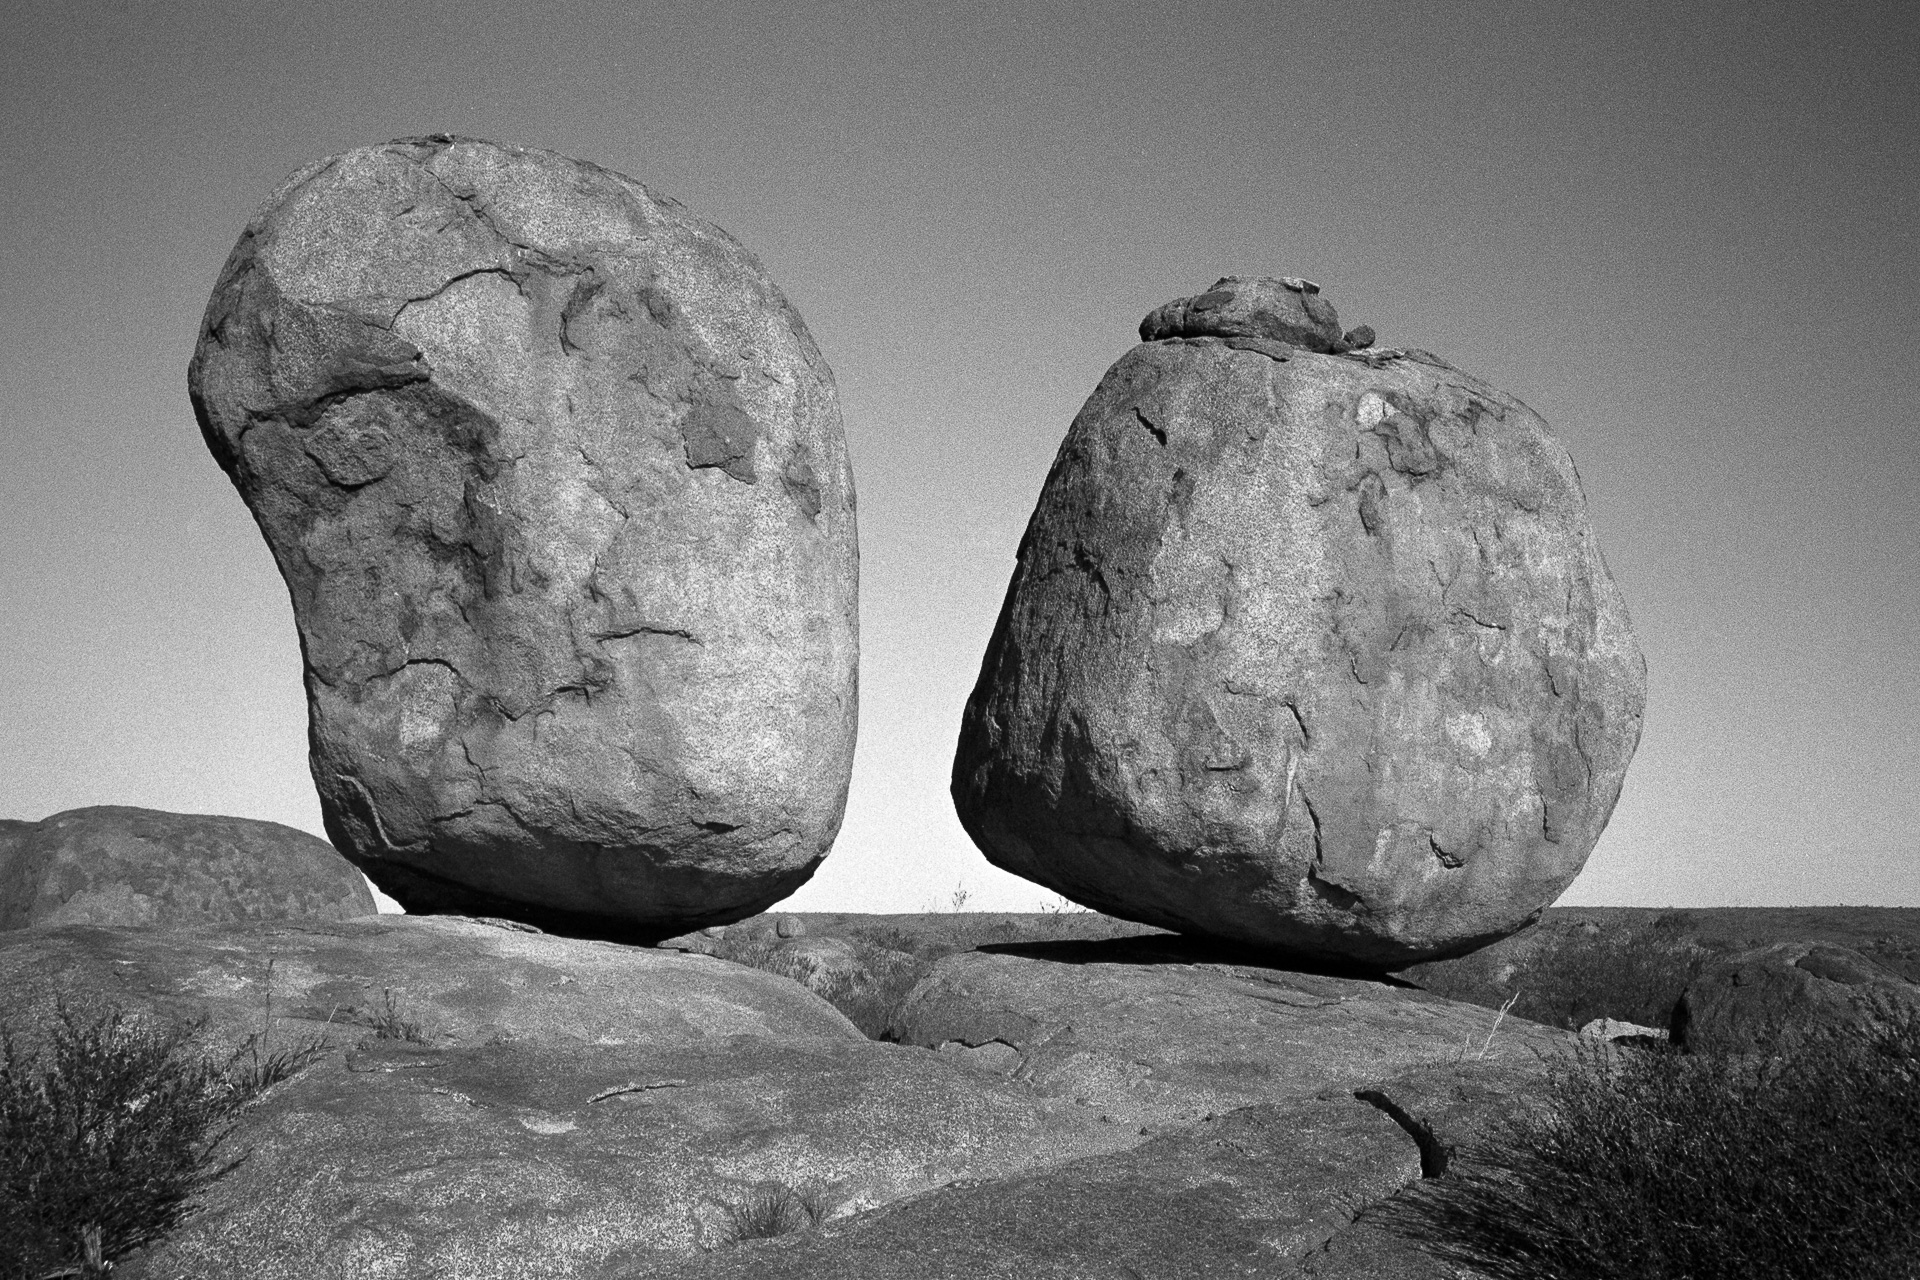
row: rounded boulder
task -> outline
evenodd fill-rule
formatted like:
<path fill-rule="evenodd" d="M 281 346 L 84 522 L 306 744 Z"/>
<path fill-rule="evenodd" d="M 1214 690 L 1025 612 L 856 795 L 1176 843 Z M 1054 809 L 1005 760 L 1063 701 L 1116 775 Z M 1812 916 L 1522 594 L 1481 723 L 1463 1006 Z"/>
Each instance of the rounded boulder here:
<path fill-rule="evenodd" d="M 181 927 L 272 920 L 338 921 L 376 914 L 376 906 L 363 876 L 327 842 L 300 830 L 267 821 L 226 816 L 185 814 L 121 806 L 98 806 L 62 812 L 37 823 L 0 822 L 0 930 L 82 924 L 109 927 Z"/>
<path fill-rule="evenodd" d="M 806 881 L 831 846 L 843 813 L 856 723 L 857 563 L 853 484 L 831 373 L 795 310 L 739 242 L 630 178 L 553 153 L 440 135 L 347 152 L 297 172 L 246 227 L 212 295 L 189 373 L 192 398 L 207 444 L 254 514 L 290 590 L 305 663 L 312 771 L 332 841 L 408 911 L 498 916 L 599 936 L 663 935 L 754 915 Z"/>
<path fill-rule="evenodd" d="M 1156 309 L 1142 326 L 1144 341 L 1110 369 L 1070 427 L 1038 502 L 961 728 L 952 789 L 960 820 L 991 862 L 1110 915 L 1329 962 L 1387 968 L 1464 953 L 1522 928 L 1577 875 L 1613 809 L 1640 732 L 1646 676 L 1623 603 L 1595 542 L 1574 464 L 1543 421 L 1518 400 L 1420 350 L 1350 347 L 1318 287 L 1300 279 L 1226 279 L 1204 294 Z"/>

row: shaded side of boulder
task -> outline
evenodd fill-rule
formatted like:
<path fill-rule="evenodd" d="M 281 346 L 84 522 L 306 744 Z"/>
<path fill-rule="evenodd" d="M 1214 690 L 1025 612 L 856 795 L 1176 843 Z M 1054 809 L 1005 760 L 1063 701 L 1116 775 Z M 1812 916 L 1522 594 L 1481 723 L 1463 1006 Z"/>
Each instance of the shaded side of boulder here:
<path fill-rule="evenodd" d="M 306 666 L 312 770 L 332 840 L 406 909 L 519 918 L 557 931 L 662 936 L 758 912 L 805 882 L 830 847 L 843 813 L 856 722 L 857 556 L 852 478 L 831 373 L 800 318 L 752 255 L 729 235 L 627 177 L 550 152 L 437 136 L 350 151 L 296 173 L 245 229 L 212 294 L 190 370 L 189 388 L 206 443 L 253 513 L 289 586 Z"/>
<path fill-rule="evenodd" d="M 991 862 L 1108 914 L 1308 957 L 1389 968 L 1465 952 L 1522 928 L 1572 882 L 1612 812 L 1640 731 L 1646 676 L 1622 600 L 1599 552 L 1572 460 L 1544 422 L 1520 401 L 1421 352 L 1389 348 L 1342 354 L 1330 305 L 1288 282 L 1227 282 L 1217 307 L 1192 299 L 1148 319 L 1149 340 L 1114 364 L 1068 430 L 1023 541 L 1002 612 L 963 719 L 952 779 L 958 817 Z M 1259 335 L 1265 307 L 1280 338 Z"/>
<path fill-rule="evenodd" d="M 274 822 L 223 816 L 184 814 L 121 806 L 99 806 L 63 812 L 36 823 L 8 823 L 0 842 L 0 930 L 75 924 L 178 927 L 256 920 L 341 920 L 376 914 L 376 906 L 362 874 L 325 840 Z"/>
<path fill-rule="evenodd" d="M 1669 1030 L 1672 1043 L 1689 1051 L 1735 1053 L 1787 1051 L 1818 1037 L 1861 1033 L 1898 1016 L 1920 1020 L 1920 985 L 1909 983 L 1854 950 L 1826 943 L 1788 942 L 1748 949 L 1716 959 L 1688 986 L 1674 1010 Z"/>

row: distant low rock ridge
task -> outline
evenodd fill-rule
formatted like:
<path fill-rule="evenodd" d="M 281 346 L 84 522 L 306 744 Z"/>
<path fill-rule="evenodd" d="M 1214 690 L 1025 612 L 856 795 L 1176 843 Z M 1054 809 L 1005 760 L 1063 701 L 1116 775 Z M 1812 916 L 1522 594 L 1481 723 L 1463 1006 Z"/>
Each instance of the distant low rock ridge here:
<path fill-rule="evenodd" d="M 252 511 L 290 588 L 306 666 L 312 770 L 333 842 L 408 910 L 513 917 L 567 932 L 657 936 L 746 917 L 793 892 L 825 857 L 842 817 L 855 737 L 857 647 L 854 489 L 831 373 L 795 310 L 738 241 L 627 177 L 550 152 L 437 135 L 334 155 L 293 175 L 245 229 L 212 295 L 189 373 L 192 398 L 207 444 Z"/>
<path fill-rule="evenodd" d="M 1640 732 L 1646 676 L 1621 597 L 1598 550 L 1573 462 L 1542 420 L 1518 400 L 1420 350 L 1374 346 L 1371 328 L 1342 333 L 1336 311 L 1309 280 L 1230 277 L 1148 315 L 1140 344 L 1109 370 L 1068 431 L 1033 516 L 960 733 L 952 789 L 961 822 L 993 863 L 1109 914 L 1320 960 L 1386 968 L 1462 953 L 1521 929 L 1577 875 L 1612 811 Z"/>
<path fill-rule="evenodd" d="M 38 822 L 0 821 L 0 930 L 82 924 L 115 927 L 176 927 L 276 920 L 340 921 L 377 913 L 364 877 L 325 840 L 274 822 L 233 817 L 174 813 L 126 806 L 99 806 L 66 811 Z"/>

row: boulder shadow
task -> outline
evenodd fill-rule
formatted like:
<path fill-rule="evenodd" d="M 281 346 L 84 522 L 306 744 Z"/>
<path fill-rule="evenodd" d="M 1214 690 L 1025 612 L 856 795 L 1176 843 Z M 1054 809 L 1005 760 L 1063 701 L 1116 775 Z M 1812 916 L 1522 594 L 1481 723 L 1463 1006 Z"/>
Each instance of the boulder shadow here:
<path fill-rule="evenodd" d="M 973 948 L 981 953 L 1014 956 L 1069 965 L 1120 964 L 1144 966 L 1222 964 L 1325 977 L 1362 980 L 1405 989 L 1418 989 L 1417 985 L 1376 968 L 1314 956 L 1178 934 L 1155 934 L 1108 939 L 989 943 Z"/>

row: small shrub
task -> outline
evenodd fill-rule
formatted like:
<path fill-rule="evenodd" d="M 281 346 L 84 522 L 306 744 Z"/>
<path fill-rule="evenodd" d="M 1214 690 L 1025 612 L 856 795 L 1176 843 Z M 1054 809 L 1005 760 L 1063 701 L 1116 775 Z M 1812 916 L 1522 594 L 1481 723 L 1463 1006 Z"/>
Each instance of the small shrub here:
<path fill-rule="evenodd" d="M 61 1002 L 50 1025 L 42 1028 L 41 1047 L 29 1053 L 10 1027 L 0 1026 L 0 1230 L 0 1277 L 101 1276 L 114 1261 L 162 1238 L 191 1213 L 191 1198 L 238 1165 L 219 1156 L 239 1111 L 265 1088 L 311 1062 L 318 1052 L 304 1046 L 262 1055 L 257 1037 L 224 1065 L 212 1063 L 193 1048 L 204 1023 L 168 1027 L 132 1017 L 116 1007 L 89 1021 Z"/>
<path fill-rule="evenodd" d="M 726 1206 L 735 1241 L 774 1238 L 811 1229 L 824 1219 L 831 1207 L 825 1194 L 813 1188 L 793 1188 L 779 1181 L 761 1183 L 751 1190 L 743 1201 Z"/>
<path fill-rule="evenodd" d="M 1876 1026 L 1823 1037 L 1784 1057 L 1762 1058 L 1582 1047 L 1554 1069 L 1543 1104 L 1454 1161 L 1447 1175 L 1426 1180 L 1368 1213 L 1370 1219 L 1491 1280 L 1913 1280 L 1920 1272 L 1920 1013 L 1887 1008 Z"/>

